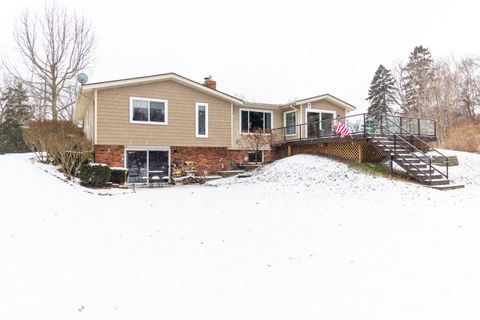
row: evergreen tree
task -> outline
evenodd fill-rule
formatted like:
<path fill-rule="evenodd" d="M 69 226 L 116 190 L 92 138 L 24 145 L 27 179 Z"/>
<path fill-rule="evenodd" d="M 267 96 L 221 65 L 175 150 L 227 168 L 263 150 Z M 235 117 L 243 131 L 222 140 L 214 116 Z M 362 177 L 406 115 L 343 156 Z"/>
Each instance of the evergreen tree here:
<path fill-rule="evenodd" d="M 27 152 L 28 149 L 24 142 L 22 135 L 22 125 L 31 118 L 31 107 L 28 103 L 28 99 L 26 91 L 21 83 L 16 83 L 8 87 L 7 87 L 1 99 L 3 107 L 3 121 L 0 125 L 0 153 Z"/>
<path fill-rule="evenodd" d="M 404 92 L 405 101 L 402 107 L 403 111 L 407 114 L 417 116 L 425 114 L 429 106 L 428 88 L 433 76 L 433 60 L 429 49 L 422 46 L 416 46 L 413 52 L 410 53 L 409 61 L 408 62 L 402 71 L 402 85 Z"/>
<path fill-rule="evenodd" d="M 396 98 L 396 94 L 395 81 L 390 71 L 383 66 L 384 65 L 380 65 L 374 75 L 368 94 L 368 98 L 366 100 L 370 102 L 370 106 L 368 109 L 368 114 L 374 118 L 379 119 L 383 115 L 392 113 L 392 105 L 397 102 Z"/>

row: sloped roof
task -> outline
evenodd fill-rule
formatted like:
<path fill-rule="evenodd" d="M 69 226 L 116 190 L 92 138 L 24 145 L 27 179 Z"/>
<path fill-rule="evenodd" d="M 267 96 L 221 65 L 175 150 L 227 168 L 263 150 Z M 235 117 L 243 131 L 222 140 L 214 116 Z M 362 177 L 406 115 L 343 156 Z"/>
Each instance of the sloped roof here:
<path fill-rule="evenodd" d="M 354 106 L 344 101 L 329 94 L 325 94 L 303 99 L 290 103 L 277 104 L 269 103 L 257 103 L 245 101 L 241 99 L 220 91 L 208 87 L 202 84 L 172 72 L 168 73 L 145 76 L 115 80 L 91 83 L 85 84 L 81 86 L 77 93 L 78 98 L 75 105 L 74 120 L 82 120 L 90 103 L 94 100 L 94 92 L 97 90 L 107 89 L 153 82 L 172 80 L 187 86 L 217 97 L 226 101 L 246 106 L 254 106 L 270 108 L 286 107 L 292 105 L 298 105 L 316 101 L 325 100 L 329 101 L 343 107 L 348 111 L 356 110 Z"/>

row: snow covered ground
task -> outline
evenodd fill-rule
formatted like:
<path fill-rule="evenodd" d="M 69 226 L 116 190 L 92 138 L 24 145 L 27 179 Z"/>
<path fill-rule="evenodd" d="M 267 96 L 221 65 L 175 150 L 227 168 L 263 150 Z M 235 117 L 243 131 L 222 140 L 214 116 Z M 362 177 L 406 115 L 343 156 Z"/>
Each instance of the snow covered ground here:
<path fill-rule="evenodd" d="M 480 155 L 456 152 L 461 165 L 451 169 L 451 176 L 455 181 L 466 185 L 465 189 L 441 192 L 417 185 L 356 172 L 344 164 L 313 156 L 296 156 L 281 160 L 258 171 L 253 177 L 243 179 L 231 178 L 202 185 L 159 189 L 127 190 L 90 190 L 62 180 L 52 167 L 33 163 L 28 155 L 0 155 L 0 319 L 103 319 L 443 319 L 480 319 L 480 257 L 477 252 L 480 239 Z"/>

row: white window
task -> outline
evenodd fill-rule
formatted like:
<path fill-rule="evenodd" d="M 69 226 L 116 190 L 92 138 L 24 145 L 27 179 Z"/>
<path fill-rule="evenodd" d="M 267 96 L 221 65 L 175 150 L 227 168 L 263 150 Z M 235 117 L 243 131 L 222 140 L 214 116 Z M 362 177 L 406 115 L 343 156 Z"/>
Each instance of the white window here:
<path fill-rule="evenodd" d="M 132 97 L 130 99 L 130 123 L 136 123 L 159 124 L 164 125 L 168 124 L 168 100 L 142 98 Z"/>
<path fill-rule="evenodd" d="M 297 111 L 293 110 L 284 113 L 284 119 L 285 135 L 289 136 L 290 135 L 296 135 L 297 133 L 297 128 L 296 124 L 297 124 L 296 120 L 297 116 Z"/>
<path fill-rule="evenodd" d="M 240 129 L 241 133 L 248 133 L 253 132 L 257 130 L 261 130 L 264 132 L 270 132 L 272 128 L 272 112 L 268 111 L 250 110 L 240 109 Z"/>
<path fill-rule="evenodd" d="M 195 107 L 196 119 L 196 125 L 195 127 L 196 137 L 201 138 L 207 138 L 208 136 L 208 104 L 206 103 L 196 103 Z"/>

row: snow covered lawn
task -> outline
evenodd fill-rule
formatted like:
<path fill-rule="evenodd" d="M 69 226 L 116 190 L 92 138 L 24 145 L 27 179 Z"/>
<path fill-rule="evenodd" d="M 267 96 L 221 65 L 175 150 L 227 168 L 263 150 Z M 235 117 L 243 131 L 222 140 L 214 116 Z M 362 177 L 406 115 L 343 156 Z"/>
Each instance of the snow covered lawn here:
<path fill-rule="evenodd" d="M 0 155 L 0 319 L 47 319 L 51 320 L 80 319 L 352 319 L 480 319 L 480 259 L 478 247 L 480 240 L 480 155 L 456 153 L 461 165 L 451 169 L 452 179 L 466 185 L 465 189 L 441 192 L 417 185 L 359 173 L 340 163 L 314 156 L 296 156 L 278 161 L 246 179 L 231 178 L 199 186 L 136 190 L 90 190 L 57 178 L 52 167 L 33 163 L 28 155 Z"/>

